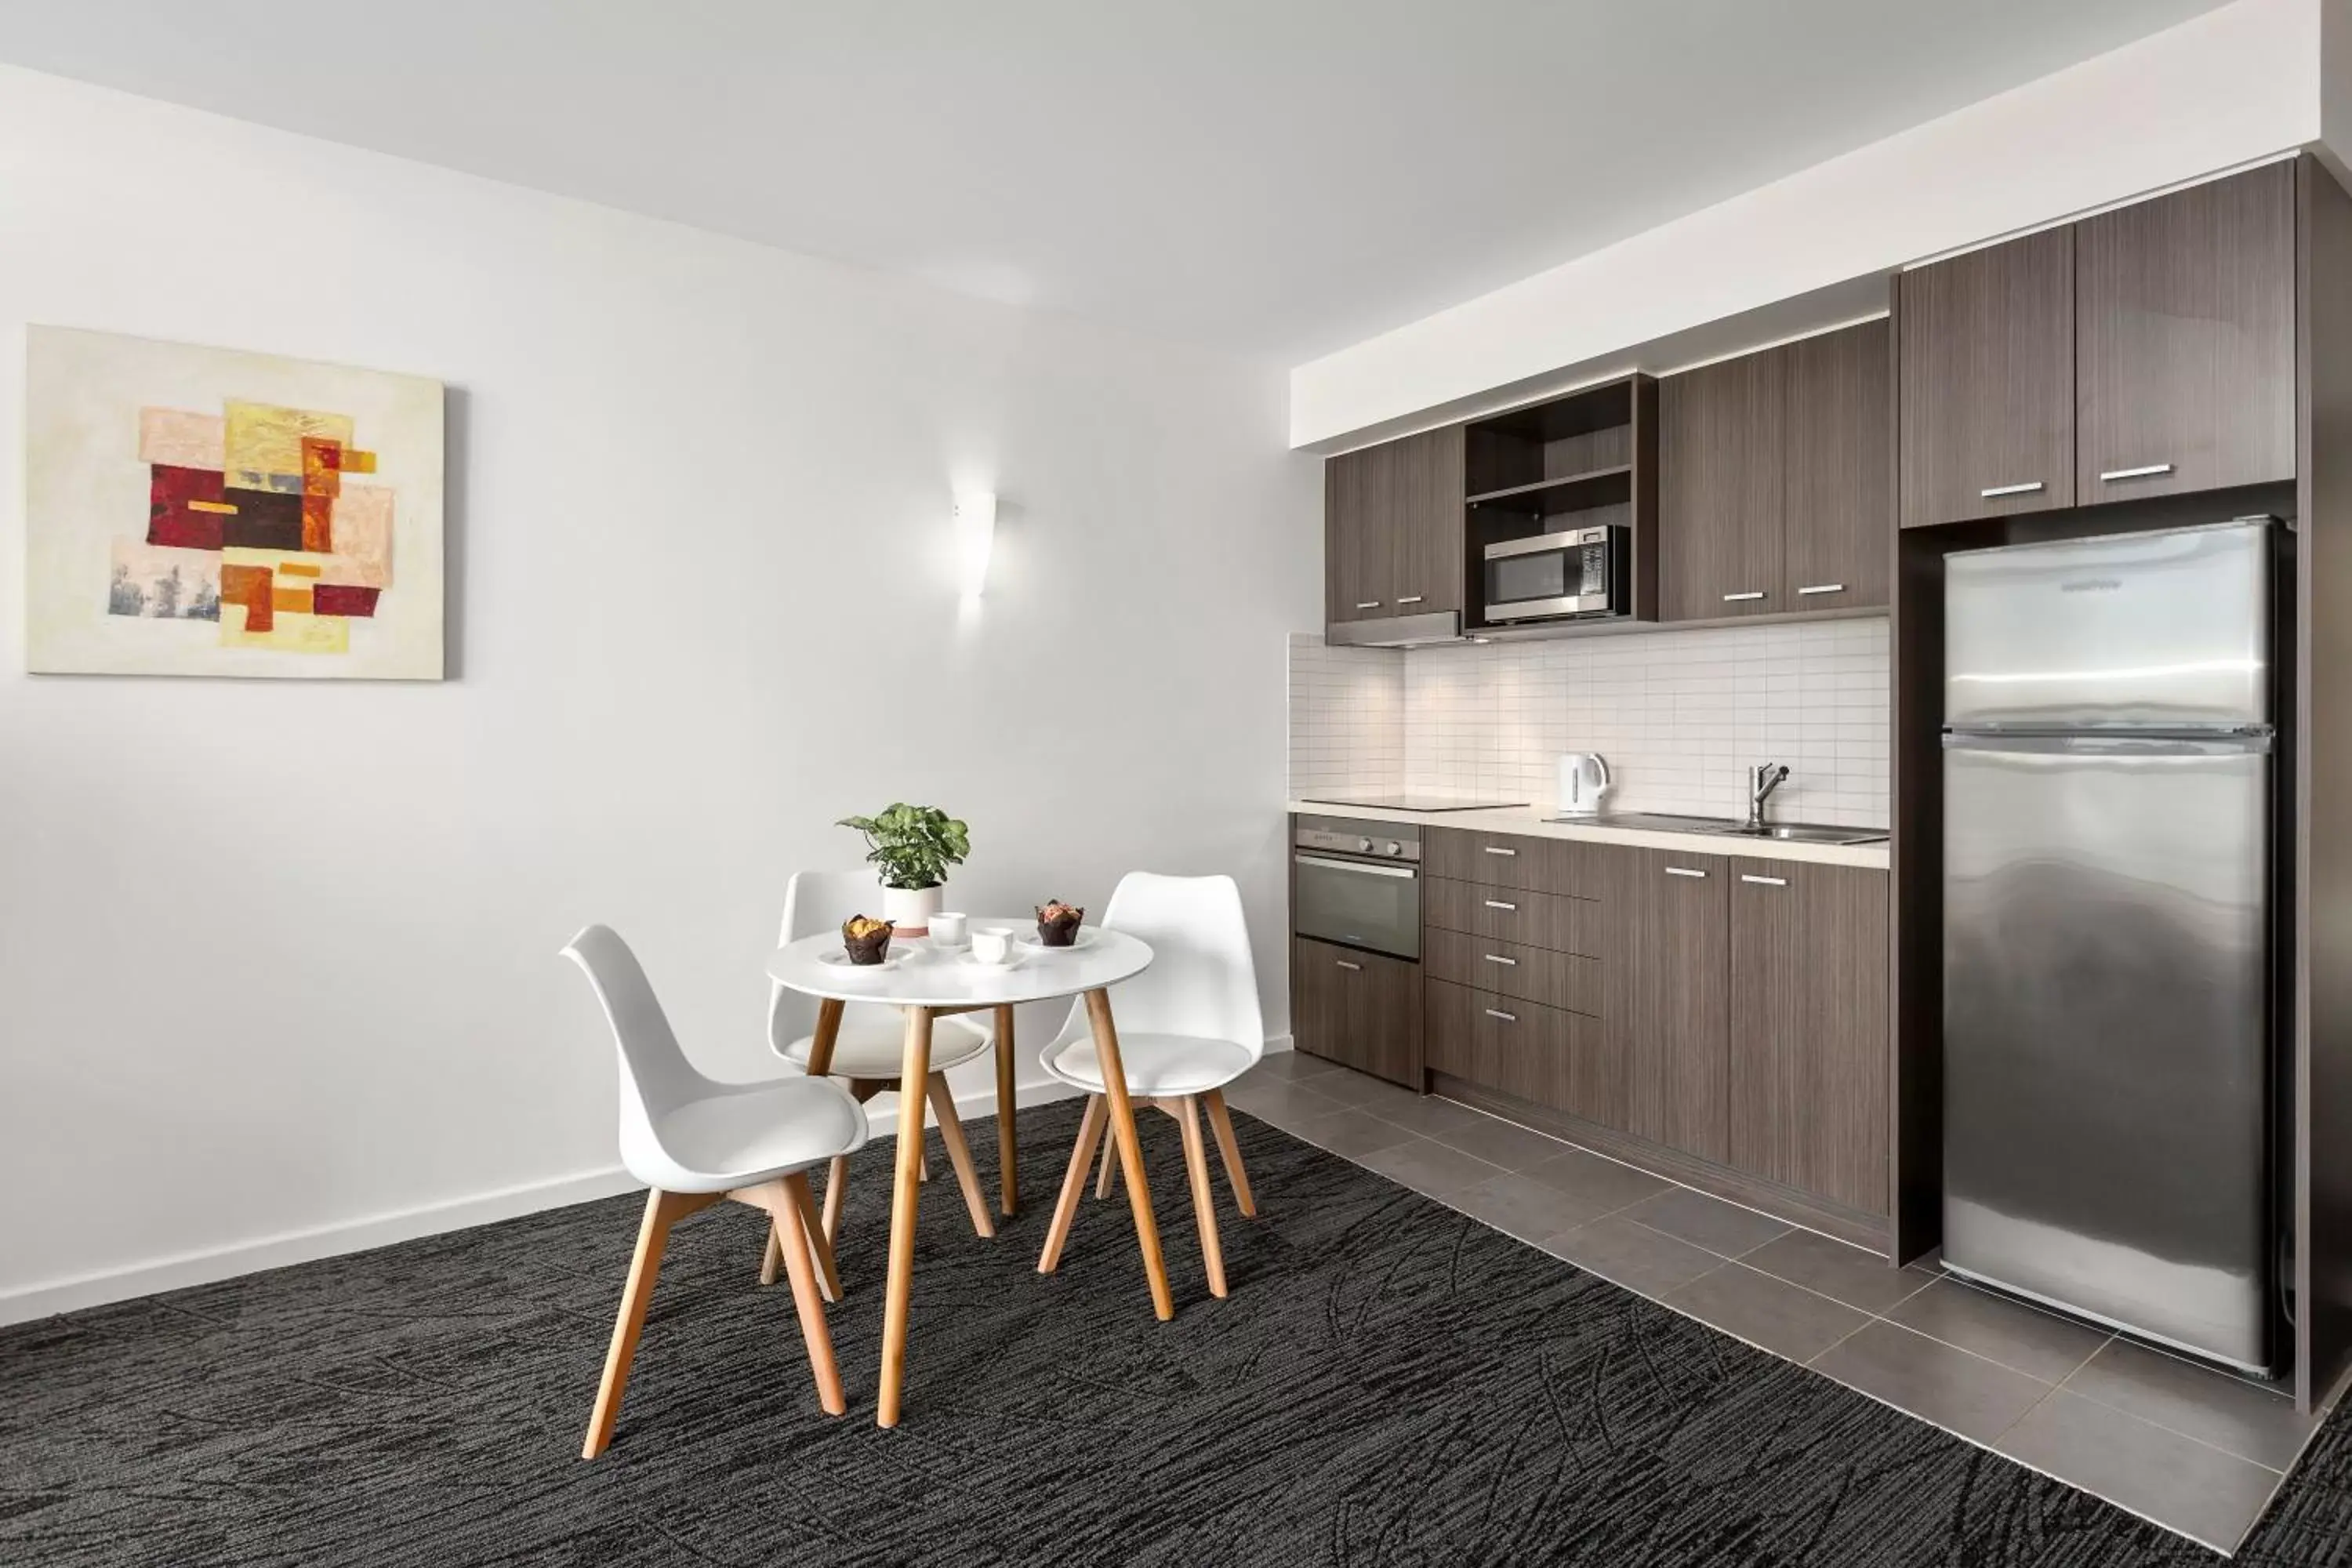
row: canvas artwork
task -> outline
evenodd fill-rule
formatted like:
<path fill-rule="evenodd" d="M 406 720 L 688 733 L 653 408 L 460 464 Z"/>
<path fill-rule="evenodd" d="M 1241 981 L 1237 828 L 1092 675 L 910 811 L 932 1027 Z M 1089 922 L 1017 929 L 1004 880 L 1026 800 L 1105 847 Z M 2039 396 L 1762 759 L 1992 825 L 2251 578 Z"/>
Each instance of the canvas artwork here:
<path fill-rule="evenodd" d="M 28 663 L 34 672 L 437 679 L 443 675 L 443 385 L 423 378 L 68 329 L 28 328 L 26 407 Z"/>

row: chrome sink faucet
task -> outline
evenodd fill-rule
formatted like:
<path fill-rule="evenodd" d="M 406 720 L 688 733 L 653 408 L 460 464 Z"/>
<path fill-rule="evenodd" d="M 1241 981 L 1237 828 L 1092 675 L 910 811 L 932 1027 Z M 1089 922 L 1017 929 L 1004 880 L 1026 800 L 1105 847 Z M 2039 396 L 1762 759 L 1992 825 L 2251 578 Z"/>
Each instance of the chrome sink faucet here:
<path fill-rule="evenodd" d="M 1764 813 L 1767 801 L 1776 789 L 1789 778 L 1790 770 L 1784 764 L 1767 763 L 1749 767 L 1748 771 L 1748 814 L 1745 826 L 1749 830 L 1760 830 L 1765 826 Z"/>

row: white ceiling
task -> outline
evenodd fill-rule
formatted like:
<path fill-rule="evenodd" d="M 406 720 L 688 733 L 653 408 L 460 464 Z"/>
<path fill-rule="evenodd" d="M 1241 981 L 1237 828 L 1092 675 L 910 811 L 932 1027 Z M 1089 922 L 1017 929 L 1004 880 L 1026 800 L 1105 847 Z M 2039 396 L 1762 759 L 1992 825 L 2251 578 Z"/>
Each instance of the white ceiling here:
<path fill-rule="evenodd" d="M 1167 336 L 1294 361 L 1344 345 L 2212 8 L 2212 0 L 6 0 L 0 4 L 0 59 L 208 110 Z"/>

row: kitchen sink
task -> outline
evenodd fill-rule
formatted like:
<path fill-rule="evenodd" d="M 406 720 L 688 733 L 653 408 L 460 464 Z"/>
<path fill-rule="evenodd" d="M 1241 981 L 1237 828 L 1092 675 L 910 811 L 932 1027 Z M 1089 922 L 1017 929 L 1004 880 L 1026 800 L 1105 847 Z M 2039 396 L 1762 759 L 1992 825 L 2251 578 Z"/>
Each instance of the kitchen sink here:
<path fill-rule="evenodd" d="M 1552 820 L 1579 824 L 1701 834 L 1730 837 L 1766 838 L 1784 842 L 1832 846 L 1864 845 L 1885 842 L 1888 836 L 1885 831 L 1859 827 L 1805 824 L 1769 824 L 1756 830 L 1735 819 L 1660 813 L 1622 812 L 1594 817 L 1564 817 Z"/>

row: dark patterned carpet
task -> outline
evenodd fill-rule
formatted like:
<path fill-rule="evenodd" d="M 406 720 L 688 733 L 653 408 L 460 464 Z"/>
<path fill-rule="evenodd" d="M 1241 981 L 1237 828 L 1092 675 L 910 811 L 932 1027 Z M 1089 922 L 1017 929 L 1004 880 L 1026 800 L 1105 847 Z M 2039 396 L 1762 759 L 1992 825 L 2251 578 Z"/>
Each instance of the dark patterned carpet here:
<path fill-rule="evenodd" d="M 1265 1217 L 1225 1224 L 1233 1296 L 1215 1302 L 1202 1285 L 1172 1122 L 1150 1116 L 1144 1130 L 1179 1300 L 1174 1323 L 1153 1320 L 1121 1204 L 1087 1203 L 1060 1276 L 1038 1277 L 1033 1264 L 1076 1118 L 1067 1103 L 1024 1113 L 1033 1202 L 992 1245 L 974 1238 L 950 1183 L 926 1198 L 905 1425 L 890 1433 L 872 1425 L 887 1208 L 887 1142 L 861 1154 L 842 1253 L 850 1295 L 832 1315 L 852 1412 L 831 1421 L 817 1411 L 786 1289 L 756 1287 L 761 1218 L 730 1204 L 688 1221 L 674 1239 L 614 1447 L 593 1464 L 575 1458 L 641 1204 L 619 1199 L 0 1331 L 0 1561 L 11 1564 L 354 1563 L 1318 1564 L 1434 1568 L 1457 1564 L 2213 1564 L 2212 1553 L 1610 1285 L 1248 1118 L 1236 1116 Z M 2334 1420 L 2240 1556 L 2263 1564 L 2352 1561 L 2352 1430 Z M 974 1123 L 975 1151 L 992 1173 L 992 1137 Z"/>

